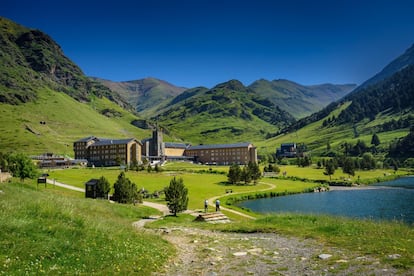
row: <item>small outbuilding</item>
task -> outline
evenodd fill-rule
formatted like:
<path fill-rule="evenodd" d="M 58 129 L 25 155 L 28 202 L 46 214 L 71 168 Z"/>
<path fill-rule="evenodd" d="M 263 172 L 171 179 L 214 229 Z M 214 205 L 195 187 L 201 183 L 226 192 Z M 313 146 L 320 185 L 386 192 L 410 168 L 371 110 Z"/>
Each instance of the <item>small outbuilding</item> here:
<path fill-rule="evenodd" d="M 99 180 L 97 179 L 90 179 L 89 181 L 85 183 L 85 197 L 88 198 L 92 198 L 94 199 L 98 197 L 97 185 Z"/>

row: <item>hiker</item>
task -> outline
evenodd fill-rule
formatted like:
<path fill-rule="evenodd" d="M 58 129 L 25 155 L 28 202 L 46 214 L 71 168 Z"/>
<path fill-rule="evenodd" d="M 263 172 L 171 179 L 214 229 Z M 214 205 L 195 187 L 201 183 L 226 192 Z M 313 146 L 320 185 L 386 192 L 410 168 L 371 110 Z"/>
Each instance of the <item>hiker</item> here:
<path fill-rule="evenodd" d="M 205 214 L 208 210 L 208 202 L 207 198 L 204 202 L 204 208 Z"/>
<path fill-rule="evenodd" d="M 215 203 L 216 203 L 216 212 L 219 211 L 220 211 L 220 201 L 217 199 Z"/>

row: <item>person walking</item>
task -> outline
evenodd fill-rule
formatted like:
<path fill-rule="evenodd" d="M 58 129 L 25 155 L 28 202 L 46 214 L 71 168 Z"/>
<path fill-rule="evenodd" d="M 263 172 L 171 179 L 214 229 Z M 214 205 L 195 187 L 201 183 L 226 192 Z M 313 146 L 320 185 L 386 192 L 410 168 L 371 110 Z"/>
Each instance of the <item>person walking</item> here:
<path fill-rule="evenodd" d="M 208 201 L 207 198 L 204 202 L 204 210 L 206 214 L 208 210 Z"/>
<path fill-rule="evenodd" d="M 218 198 L 215 203 L 216 205 L 216 212 L 220 211 L 220 201 Z"/>

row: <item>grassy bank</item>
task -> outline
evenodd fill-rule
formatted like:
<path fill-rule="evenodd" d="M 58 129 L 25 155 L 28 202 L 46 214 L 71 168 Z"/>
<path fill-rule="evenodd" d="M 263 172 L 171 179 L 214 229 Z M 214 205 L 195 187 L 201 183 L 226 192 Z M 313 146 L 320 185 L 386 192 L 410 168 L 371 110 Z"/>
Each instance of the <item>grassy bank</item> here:
<path fill-rule="evenodd" d="M 0 185 L 0 249 L 0 274 L 14 275 L 33 274 L 64 274 L 68 275 L 81 274 L 137 274 L 146 275 L 158 270 L 174 251 L 169 244 L 157 236 L 142 233 L 133 228 L 132 222 L 154 213 L 153 209 L 142 207 L 127 206 L 96 200 L 91 200 L 67 195 L 57 189 L 50 192 L 44 189 L 36 190 L 35 184 L 8 183 Z"/>

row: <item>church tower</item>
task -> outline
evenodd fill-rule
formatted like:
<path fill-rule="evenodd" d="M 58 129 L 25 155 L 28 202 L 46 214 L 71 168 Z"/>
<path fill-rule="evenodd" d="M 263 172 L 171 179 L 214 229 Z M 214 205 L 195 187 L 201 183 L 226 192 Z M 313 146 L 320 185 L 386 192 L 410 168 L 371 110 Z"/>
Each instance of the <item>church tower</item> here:
<path fill-rule="evenodd" d="M 150 144 L 150 156 L 157 156 L 159 157 L 164 156 L 164 145 L 162 131 L 157 127 L 153 130 L 152 137 Z"/>

